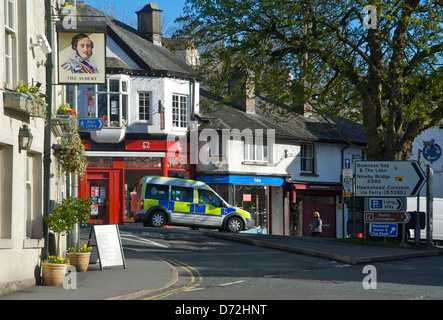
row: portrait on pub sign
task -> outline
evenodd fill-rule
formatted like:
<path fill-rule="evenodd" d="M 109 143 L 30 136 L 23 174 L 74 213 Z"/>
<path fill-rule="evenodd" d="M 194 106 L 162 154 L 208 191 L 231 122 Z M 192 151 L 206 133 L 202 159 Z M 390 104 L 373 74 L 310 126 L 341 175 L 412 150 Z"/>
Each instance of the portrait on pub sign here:
<path fill-rule="evenodd" d="M 105 61 L 105 52 L 106 48 L 105 41 L 105 33 L 58 33 L 58 43 L 59 47 L 58 58 L 58 65 L 59 83 L 82 84 L 95 83 L 105 83 L 106 78 Z"/>

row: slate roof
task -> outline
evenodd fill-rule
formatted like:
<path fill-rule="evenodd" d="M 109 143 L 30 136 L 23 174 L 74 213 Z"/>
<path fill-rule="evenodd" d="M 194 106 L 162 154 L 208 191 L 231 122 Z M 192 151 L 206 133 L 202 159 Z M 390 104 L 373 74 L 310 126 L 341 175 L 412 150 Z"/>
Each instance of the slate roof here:
<path fill-rule="evenodd" d="M 214 104 L 212 112 L 202 111 L 199 117 L 201 121 L 200 129 L 210 128 L 215 130 L 230 129 L 238 129 L 241 131 L 245 129 L 264 129 L 264 134 L 266 134 L 266 129 L 275 129 L 275 138 L 281 140 L 294 140 L 298 141 L 348 144 L 348 141 L 356 145 L 362 146 L 366 145 L 366 137 L 362 124 L 352 122 L 344 118 L 329 118 L 329 122 L 320 116 L 307 117 L 295 113 L 291 113 L 281 116 L 264 112 L 262 108 L 257 106 L 258 103 L 266 103 L 258 97 L 256 99 L 256 114 L 247 113 L 234 106 Z M 200 100 L 209 99 L 208 92 L 204 89 L 200 89 Z"/>
<path fill-rule="evenodd" d="M 109 16 L 93 7 L 81 2 L 77 2 L 77 10 L 80 16 L 84 16 L 83 20 L 92 19 L 95 17 L 102 17 L 101 20 L 105 19 L 107 26 L 107 30 L 108 36 L 110 36 L 141 69 L 132 69 L 125 63 L 117 58 L 107 58 L 107 69 L 111 69 L 123 71 L 135 72 L 141 75 L 147 75 L 168 76 L 186 78 L 196 78 L 196 71 L 178 58 L 165 48 L 154 44 L 141 36 L 137 30 Z"/>

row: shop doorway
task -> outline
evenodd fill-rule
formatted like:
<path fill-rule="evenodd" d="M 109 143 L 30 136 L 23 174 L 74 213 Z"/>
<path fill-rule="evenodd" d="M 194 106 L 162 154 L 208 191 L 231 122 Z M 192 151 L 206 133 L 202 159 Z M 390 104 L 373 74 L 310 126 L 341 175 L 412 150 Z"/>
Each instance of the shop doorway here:
<path fill-rule="evenodd" d="M 242 185 L 235 185 L 235 206 L 244 209 L 250 213 L 255 222 L 255 227 L 248 231 L 250 233 L 259 233 L 268 234 L 268 186 Z"/>
<path fill-rule="evenodd" d="M 88 177 L 86 185 L 86 189 L 90 196 L 92 200 L 90 219 L 90 223 L 107 224 L 113 223 L 110 213 L 110 204 L 112 201 L 109 190 L 109 180 L 106 174 L 100 174 L 99 177 Z"/>
<path fill-rule="evenodd" d="M 308 196 L 304 195 L 303 198 L 303 236 L 311 236 L 311 223 L 314 216 L 314 212 L 319 212 L 321 219 L 323 223 L 322 232 L 322 237 L 331 238 L 336 237 L 336 215 L 335 196 Z"/>

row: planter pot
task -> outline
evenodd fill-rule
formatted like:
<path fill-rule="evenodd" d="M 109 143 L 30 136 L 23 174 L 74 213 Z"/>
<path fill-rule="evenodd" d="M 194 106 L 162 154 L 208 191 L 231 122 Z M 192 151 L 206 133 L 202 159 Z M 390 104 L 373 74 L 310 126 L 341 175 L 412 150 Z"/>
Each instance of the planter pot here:
<path fill-rule="evenodd" d="M 33 103 L 26 94 L 19 92 L 4 92 L 4 106 L 7 108 L 13 109 L 18 111 L 29 115 L 35 117 L 43 117 L 44 115 L 42 107 L 33 107 Z"/>
<path fill-rule="evenodd" d="M 92 252 L 87 252 L 83 253 L 79 252 L 69 252 L 68 254 L 69 256 L 70 264 L 75 267 L 77 272 L 83 272 L 87 271 L 89 265 L 89 261 L 91 253 Z"/>
<path fill-rule="evenodd" d="M 60 264 L 43 262 L 42 265 L 42 275 L 46 286 L 61 286 L 63 285 L 63 281 L 65 277 L 68 265 L 69 264 Z"/>

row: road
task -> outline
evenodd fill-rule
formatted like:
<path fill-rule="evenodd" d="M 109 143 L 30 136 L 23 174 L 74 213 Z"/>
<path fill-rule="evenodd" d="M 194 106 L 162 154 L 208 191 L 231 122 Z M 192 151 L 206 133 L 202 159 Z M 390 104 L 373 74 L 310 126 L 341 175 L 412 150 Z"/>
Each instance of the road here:
<path fill-rule="evenodd" d="M 140 298 L 148 300 L 282 300 L 302 299 L 443 299 L 443 256 L 409 259 L 379 263 L 374 263 L 365 270 L 363 265 L 354 266 L 329 260 L 253 246 L 204 236 L 200 231 L 177 228 L 155 229 L 135 225 L 120 227 L 123 246 L 127 250 L 132 250 L 142 254 L 154 255 L 172 266 L 177 272 L 178 279 L 174 285 L 162 291 Z"/>

